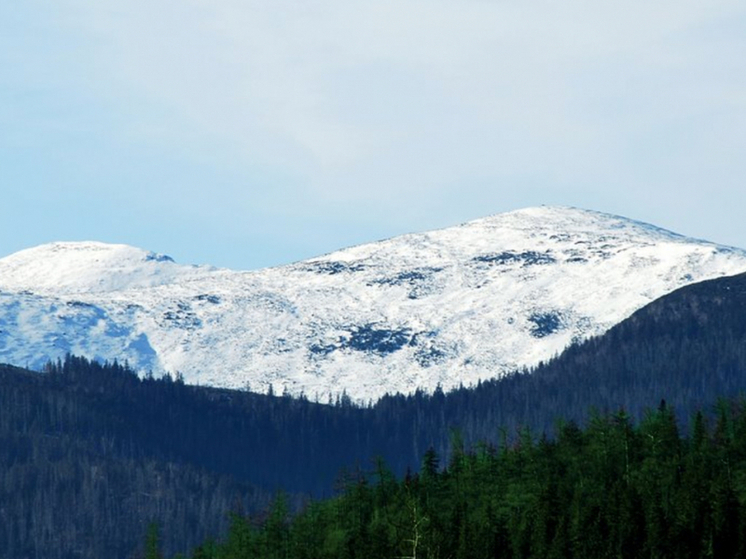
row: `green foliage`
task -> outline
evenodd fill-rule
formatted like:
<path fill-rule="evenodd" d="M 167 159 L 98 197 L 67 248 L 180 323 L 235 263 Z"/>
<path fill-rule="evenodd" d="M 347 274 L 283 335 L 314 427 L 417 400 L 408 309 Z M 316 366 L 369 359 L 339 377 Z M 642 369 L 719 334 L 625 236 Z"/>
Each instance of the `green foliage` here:
<path fill-rule="evenodd" d="M 316 404 L 310 401 L 185 385 L 179 378 L 139 378 L 124 364 L 99 365 L 73 356 L 47 366 L 43 375 L 0 366 L 0 558 L 69 559 L 71 551 L 82 559 L 125 557 L 142 544 L 145 518 L 162 525 L 161 546 L 166 555 L 192 548 L 208 534 L 228 534 L 229 516 L 225 514 L 239 500 L 251 515 L 251 555 L 264 553 L 263 519 L 254 515 L 267 507 L 271 492 L 280 486 L 290 493 L 290 510 L 297 511 L 304 495 L 329 495 L 340 468 L 382 456 L 388 467 L 367 476 L 367 487 L 356 488 L 357 499 L 368 498 L 346 522 L 337 521 L 351 509 L 319 503 L 287 524 L 287 544 L 291 557 L 412 556 L 412 528 L 420 514 L 424 515 L 416 552 L 420 557 L 517 556 L 657 556 L 696 557 L 737 553 L 746 558 L 746 516 L 740 508 L 746 497 L 746 421 L 742 402 L 723 404 L 714 415 L 712 405 L 717 397 L 734 398 L 746 391 L 746 274 L 693 285 L 656 301 L 600 337 L 576 345 L 525 375 L 520 372 L 449 393 L 390 395 L 367 407 Z M 704 411 L 689 440 L 682 440 L 672 420 L 690 417 L 698 408 Z M 408 475 L 411 495 L 402 495 L 399 480 L 415 464 L 423 464 L 421 475 Z M 570 422 L 555 430 L 557 441 L 536 442 L 533 434 L 550 433 L 558 417 Z M 204 543 L 200 552 L 213 559 L 225 542 Z M 588 416 L 587 409 L 612 410 L 623 406 L 627 414 Z M 499 451 L 467 449 L 478 440 L 499 444 Z M 667 405 L 647 415 L 643 414 L 664 395 Z M 449 448 L 449 432 L 460 434 Z"/>
<path fill-rule="evenodd" d="M 145 545 L 145 554 L 144 559 L 163 559 L 163 556 L 161 552 L 160 539 L 158 527 L 156 523 L 151 523 L 148 527 Z"/>
<path fill-rule="evenodd" d="M 340 495 L 327 500 L 309 503 L 303 511 L 291 519 L 282 496 L 273 504 L 261 526 L 253 527 L 246 518 L 235 515 L 226 538 L 214 545 L 214 555 L 209 557 L 201 547 L 193 556 L 223 559 L 368 559 L 477 559 L 498 557 L 508 559 L 622 558 L 741 558 L 746 548 L 746 408 L 742 405 L 721 404 L 716 425 L 711 429 L 700 412 L 692 419 L 690 438 L 682 437 L 671 407 L 663 402 L 636 426 L 624 411 L 609 415 L 594 414 L 585 430 L 571 422 L 559 424 L 557 439 L 535 438 L 524 429 L 512 444 L 505 443 L 499 452 L 485 444 L 468 449 L 456 433 L 448 467 L 439 470 L 439 458 L 432 448 L 425 453 L 421 474 L 409 474 L 398 481 L 379 459 L 368 476 L 358 472 L 345 478 Z"/>

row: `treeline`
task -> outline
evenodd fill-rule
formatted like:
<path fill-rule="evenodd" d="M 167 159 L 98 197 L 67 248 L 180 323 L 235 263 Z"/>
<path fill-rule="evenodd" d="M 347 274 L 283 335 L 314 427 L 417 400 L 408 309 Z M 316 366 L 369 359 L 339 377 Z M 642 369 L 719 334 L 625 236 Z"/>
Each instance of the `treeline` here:
<path fill-rule="evenodd" d="M 71 357 L 63 364 L 51 366 L 45 375 L 8 367 L 0 367 L 0 556 L 4 559 L 84 559 L 129 557 L 151 521 L 166 522 L 172 527 L 163 539 L 163 548 L 171 553 L 192 548 L 208 534 L 224 532 L 228 527 L 227 509 L 262 510 L 271 502 L 274 493 L 230 476 L 157 450 L 157 439 L 165 435 L 157 425 L 147 426 L 152 417 L 145 415 L 141 421 L 132 421 L 132 416 L 143 412 L 143 407 L 156 405 L 160 391 L 168 391 L 168 381 L 140 380 L 132 371 L 118 365 L 102 365 Z M 133 402 L 115 394 L 127 394 L 134 386 L 152 393 L 153 397 L 127 411 L 125 407 Z"/>
<path fill-rule="evenodd" d="M 539 559 L 586 558 L 665 559 L 733 558 L 746 556 L 746 411 L 743 405 L 720 405 L 714 426 L 709 427 L 702 413 L 695 415 L 687 437 L 681 436 L 672 408 L 663 403 L 636 426 L 625 412 L 593 417 L 584 430 L 571 422 L 559 427 L 556 438 L 537 437 L 525 430 L 515 442 L 497 446 L 481 445 L 467 451 L 456 436 L 450 460 L 441 470 L 435 451 L 426 452 L 421 469 L 398 480 L 381 463 L 372 471 L 351 476 L 341 496 L 309 504 L 300 514 L 291 518 L 281 498 L 261 522 L 251 516 L 234 515 L 228 533 L 218 541 L 206 541 L 187 556 L 192 559 L 362 559 L 406 558 L 417 559 Z M 150 538 L 145 559 L 161 558 L 155 538 Z"/>
<path fill-rule="evenodd" d="M 473 389 L 457 390 L 447 395 L 444 414 L 457 420 L 469 440 L 494 440 L 496 429 L 504 428 L 513 433 L 522 426 L 529 426 L 535 431 L 549 433 L 557 417 L 584 423 L 590 408 L 609 412 L 623 407 L 634 419 L 640 419 L 646 408 L 654 407 L 660 399 L 666 398 L 684 425 L 697 409 L 709 414 L 718 398 L 737 398 L 746 391 L 746 274 L 693 284 L 678 290 L 647 305 L 603 335 L 569 347 L 561 355 L 529 371 L 485 382 Z"/>
<path fill-rule="evenodd" d="M 370 407 L 356 407 L 342 397 L 332 406 L 301 399 L 185 385 L 179 377 L 142 378 L 122 364 L 100 364 L 71 356 L 39 373 L 0 366 L 0 559 L 122 557 L 137 544 L 150 520 L 163 525 L 164 552 L 185 551 L 202 536 L 228 528 L 225 512 L 240 507 L 249 512 L 263 510 L 277 489 L 288 491 L 288 507 L 295 511 L 306 494 L 317 498 L 334 495 L 341 471 L 367 470 L 376 458 L 382 458 L 395 476 L 418 471 L 420 459 L 430 447 L 448 464 L 451 459 L 450 431 L 458 428 L 466 445 L 514 443 L 524 429 L 551 436 L 558 417 L 585 426 L 590 408 L 605 412 L 623 407 L 634 421 L 643 418 L 643 411 L 665 397 L 681 419 L 700 409 L 711 418 L 718 397 L 734 398 L 746 391 L 746 276 L 737 276 L 690 286 L 652 303 L 601 337 L 573 346 L 553 361 L 528 371 L 455 391 L 386 396 Z"/>

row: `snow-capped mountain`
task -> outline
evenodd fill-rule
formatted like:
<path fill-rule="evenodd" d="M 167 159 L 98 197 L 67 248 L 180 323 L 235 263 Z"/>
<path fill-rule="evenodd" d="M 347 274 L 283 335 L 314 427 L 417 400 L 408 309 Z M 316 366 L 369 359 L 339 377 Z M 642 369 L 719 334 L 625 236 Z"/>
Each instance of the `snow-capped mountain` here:
<path fill-rule="evenodd" d="M 265 391 L 269 388 L 322 399 L 344 391 L 355 400 L 377 399 L 382 394 L 471 384 L 550 358 L 572 342 L 603 332 L 647 303 L 685 284 L 746 271 L 746 251 L 688 238 L 642 223 L 602 213 L 563 207 L 539 207 L 493 216 L 439 231 L 406 235 L 341 251 L 285 266 L 249 272 L 177 264 L 167 257 L 131 247 L 90 242 L 47 244 L 0 259 L 0 361 L 35 368 L 68 352 L 92 358 L 125 361 L 141 371 L 181 373 L 189 383 Z"/>

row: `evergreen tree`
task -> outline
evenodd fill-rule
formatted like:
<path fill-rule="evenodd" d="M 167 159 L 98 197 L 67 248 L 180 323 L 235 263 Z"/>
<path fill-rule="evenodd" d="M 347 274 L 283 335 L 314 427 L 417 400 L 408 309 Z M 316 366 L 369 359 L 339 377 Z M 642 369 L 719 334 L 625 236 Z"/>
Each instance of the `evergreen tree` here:
<path fill-rule="evenodd" d="M 164 559 L 161 551 L 159 529 L 157 523 L 150 523 L 148 527 L 145 544 L 145 552 L 144 559 Z"/>

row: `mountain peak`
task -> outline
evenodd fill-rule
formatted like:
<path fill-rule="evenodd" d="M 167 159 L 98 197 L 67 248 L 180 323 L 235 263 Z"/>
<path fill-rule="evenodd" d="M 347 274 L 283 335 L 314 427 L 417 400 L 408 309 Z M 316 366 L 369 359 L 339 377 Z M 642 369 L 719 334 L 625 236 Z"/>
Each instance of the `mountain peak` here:
<path fill-rule="evenodd" d="M 649 302 L 689 283 L 746 271 L 746 252 L 689 238 L 623 217 L 575 208 L 544 206 L 491 216 L 446 229 L 411 234 L 351 248 L 282 267 L 243 273 L 179 265 L 165 257 L 123 245 L 95 243 L 55 243 L 16 253 L 0 261 L 0 361 L 37 366 L 70 352 L 91 358 L 126 360 L 139 369 L 183 374 L 187 382 L 226 387 L 246 387 L 325 397 L 345 391 L 356 400 L 376 399 L 386 393 L 466 385 L 535 364 L 556 354 L 572 343 L 603 332 Z"/>
<path fill-rule="evenodd" d="M 426 232 L 408 234 L 377 242 L 356 246 L 315 258 L 310 261 L 352 262 L 356 266 L 386 266 L 390 257 L 411 267 L 424 266 L 447 266 L 453 259 L 461 261 L 480 260 L 502 253 L 542 252 L 558 262 L 607 259 L 611 254 L 633 247 L 667 246 L 699 246 L 706 251 L 717 248 L 728 249 L 711 243 L 686 237 L 650 224 L 607 213 L 566 206 L 540 206 L 526 208 L 473 220 L 457 226 Z"/>
<path fill-rule="evenodd" d="M 466 226 L 473 225 L 498 227 L 515 230 L 556 233 L 605 234 L 614 233 L 616 237 L 629 239 L 646 237 L 659 239 L 695 241 L 694 240 L 651 224 L 608 213 L 569 206 L 536 206 L 494 215 L 467 223 Z"/>
<path fill-rule="evenodd" d="M 111 244 L 93 241 L 76 242 L 54 242 L 23 250 L 0 259 L 0 289 L 16 289 L 21 288 L 34 292 L 108 292 L 124 290 L 131 286 L 148 285 L 169 281 L 180 268 L 170 257 L 123 244 Z"/>

